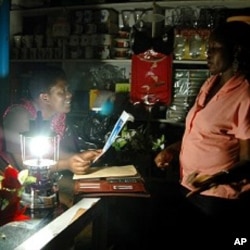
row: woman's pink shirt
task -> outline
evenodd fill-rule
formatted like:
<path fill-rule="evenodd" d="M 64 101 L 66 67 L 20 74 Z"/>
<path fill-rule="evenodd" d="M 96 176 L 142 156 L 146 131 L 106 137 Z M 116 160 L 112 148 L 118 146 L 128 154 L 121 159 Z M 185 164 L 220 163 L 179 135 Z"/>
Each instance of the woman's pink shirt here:
<path fill-rule="evenodd" d="M 239 143 L 238 139 L 250 139 L 250 83 L 242 77 L 232 77 L 217 93 L 206 105 L 204 104 L 206 96 L 210 88 L 215 82 L 217 76 L 211 76 L 203 85 L 193 107 L 190 110 L 186 118 L 186 128 L 183 138 L 180 156 L 181 174 L 181 184 L 191 190 L 192 188 L 186 179 L 192 174 L 196 172 L 202 175 L 212 175 L 226 168 L 233 166 L 239 159 Z M 237 198 L 242 189 L 236 190 L 228 185 L 220 185 L 203 192 L 202 194 L 228 198 Z"/>

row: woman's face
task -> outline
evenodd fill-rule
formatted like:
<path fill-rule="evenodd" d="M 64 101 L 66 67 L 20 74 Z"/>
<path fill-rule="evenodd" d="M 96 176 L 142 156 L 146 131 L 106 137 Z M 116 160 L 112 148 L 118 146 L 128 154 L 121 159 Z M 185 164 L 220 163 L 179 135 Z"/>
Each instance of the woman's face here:
<path fill-rule="evenodd" d="M 62 113 L 66 113 L 70 112 L 71 106 L 71 104 L 72 94 L 69 92 L 67 82 L 64 80 L 58 80 L 56 84 L 51 88 L 48 94 L 48 98 L 49 102 L 48 102 L 50 107 L 53 112 Z"/>
<path fill-rule="evenodd" d="M 223 73 L 232 68 L 232 60 L 230 60 L 230 56 L 229 54 L 223 46 L 222 44 L 213 40 L 210 40 L 208 45 L 207 56 L 207 63 L 210 73 L 214 75 L 215 74 Z"/>

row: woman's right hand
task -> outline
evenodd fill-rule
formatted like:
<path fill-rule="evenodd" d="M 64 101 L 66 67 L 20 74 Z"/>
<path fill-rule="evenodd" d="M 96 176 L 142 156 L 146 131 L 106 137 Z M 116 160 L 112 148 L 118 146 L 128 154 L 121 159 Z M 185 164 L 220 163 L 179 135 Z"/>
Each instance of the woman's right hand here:
<path fill-rule="evenodd" d="M 165 168 L 169 166 L 174 157 L 175 151 L 171 148 L 167 148 L 163 150 L 157 154 L 154 160 L 155 163 L 157 167 L 164 169 Z"/>
<path fill-rule="evenodd" d="M 69 169 L 75 174 L 80 175 L 85 174 L 95 159 L 101 154 L 102 150 L 100 149 L 98 150 L 88 150 L 74 155 L 69 158 Z"/>

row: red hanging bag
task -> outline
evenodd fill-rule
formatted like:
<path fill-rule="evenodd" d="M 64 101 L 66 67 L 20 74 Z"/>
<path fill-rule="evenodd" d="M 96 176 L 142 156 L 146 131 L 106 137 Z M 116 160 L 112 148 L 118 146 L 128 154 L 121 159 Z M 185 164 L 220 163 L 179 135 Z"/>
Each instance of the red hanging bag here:
<path fill-rule="evenodd" d="M 171 103 L 172 89 L 172 60 L 173 62 L 172 54 L 167 55 L 160 53 L 154 51 L 150 49 L 142 53 L 132 55 L 132 74 L 131 85 L 130 98 L 132 103 L 143 103 L 147 105 L 153 105 L 159 103 L 164 105 L 168 105 Z"/>

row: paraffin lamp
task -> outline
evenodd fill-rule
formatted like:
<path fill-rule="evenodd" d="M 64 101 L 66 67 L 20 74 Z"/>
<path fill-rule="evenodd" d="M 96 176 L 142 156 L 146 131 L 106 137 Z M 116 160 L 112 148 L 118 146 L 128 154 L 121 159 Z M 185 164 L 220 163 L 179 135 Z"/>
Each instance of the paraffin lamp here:
<path fill-rule="evenodd" d="M 30 131 L 20 134 L 20 138 L 22 158 L 23 163 L 24 167 L 29 170 L 29 175 L 36 177 L 36 182 L 31 184 L 26 187 L 22 195 L 22 204 L 32 209 L 39 208 L 50 208 L 56 206 L 58 202 L 58 196 L 57 179 L 55 175 L 51 174 L 51 167 L 57 164 L 59 156 L 59 136 L 55 134 L 49 129 L 49 125 L 47 121 L 42 120 L 40 111 L 38 112 L 36 120 L 30 122 Z"/>

